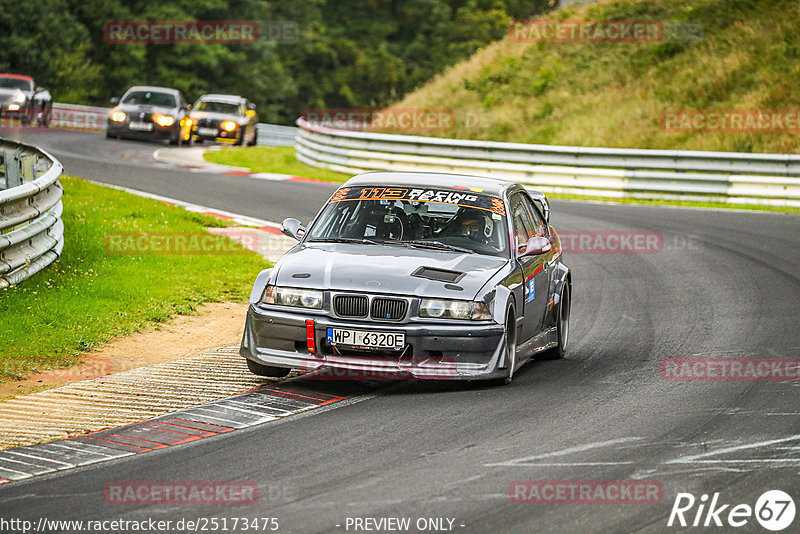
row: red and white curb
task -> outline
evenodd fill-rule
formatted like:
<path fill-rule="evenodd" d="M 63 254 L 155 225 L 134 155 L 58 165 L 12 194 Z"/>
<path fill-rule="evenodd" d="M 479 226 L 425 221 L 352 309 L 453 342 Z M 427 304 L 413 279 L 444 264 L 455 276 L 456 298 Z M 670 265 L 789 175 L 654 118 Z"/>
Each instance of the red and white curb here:
<path fill-rule="evenodd" d="M 65 440 L 14 448 L 0 451 L 0 484 L 27 479 L 32 477 L 183 444 L 270 422 L 354 398 L 319 391 L 292 380 L 258 388 L 249 392 L 141 422 Z M 360 395 L 357 400 L 364 400 L 370 396 Z"/>

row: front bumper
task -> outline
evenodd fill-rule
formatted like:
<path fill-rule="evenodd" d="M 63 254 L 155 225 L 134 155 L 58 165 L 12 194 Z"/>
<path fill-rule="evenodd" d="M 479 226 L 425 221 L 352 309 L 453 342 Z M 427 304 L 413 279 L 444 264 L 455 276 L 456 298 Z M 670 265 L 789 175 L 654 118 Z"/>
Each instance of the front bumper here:
<path fill-rule="evenodd" d="M 23 120 L 29 118 L 31 111 L 25 104 L 16 105 L 15 109 L 10 109 L 10 103 L 6 103 L 1 105 L 0 106 L 0 114 L 4 120 L 14 121 L 15 120 Z"/>
<path fill-rule="evenodd" d="M 496 323 L 450 324 L 423 322 L 390 323 L 341 320 L 326 316 L 279 310 L 251 304 L 248 310 L 240 354 L 248 359 L 264 365 L 318 371 L 320 376 L 342 379 L 359 379 L 382 378 L 396 379 L 409 378 L 447 380 L 491 379 L 507 376 L 508 370 L 498 367 L 505 364 L 501 357 L 504 339 L 504 326 Z M 348 328 L 381 332 L 405 332 L 407 347 L 401 352 L 337 350 L 325 340 L 328 327 Z M 314 335 L 317 352 L 313 355 L 307 350 L 306 319 L 314 319 Z"/>
<path fill-rule="evenodd" d="M 233 132 L 229 132 L 222 130 L 218 130 L 214 135 L 206 134 L 199 134 L 197 129 L 193 129 L 192 134 L 194 141 L 212 141 L 221 143 L 234 144 L 238 142 L 241 135 L 243 135 L 241 129 L 234 130 Z"/>
<path fill-rule="evenodd" d="M 163 126 L 153 123 L 153 129 L 148 131 L 136 130 L 130 129 L 127 120 L 121 123 L 115 121 L 107 120 L 107 132 L 110 134 L 128 138 L 143 139 L 170 139 L 176 134 L 176 127 L 174 124 L 169 126 Z"/>

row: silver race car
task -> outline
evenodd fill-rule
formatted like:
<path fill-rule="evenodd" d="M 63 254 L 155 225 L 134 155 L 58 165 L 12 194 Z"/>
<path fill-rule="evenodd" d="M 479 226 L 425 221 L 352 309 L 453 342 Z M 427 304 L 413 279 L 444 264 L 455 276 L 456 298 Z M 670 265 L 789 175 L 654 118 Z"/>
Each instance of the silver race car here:
<path fill-rule="evenodd" d="M 427 173 L 376 172 L 359 175 L 341 185 L 306 229 L 297 218 L 283 221 L 283 233 L 300 241 L 272 267 L 258 274 L 252 291 L 240 350 L 253 374 L 284 377 L 292 368 L 347 373 L 338 375 L 355 378 L 486 379 L 509 384 L 516 370 L 535 354 L 557 359 L 565 355 L 569 332 L 571 272 L 563 263 L 561 241 L 549 221 L 550 206 L 544 194 L 529 192 L 517 183 L 469 176 Z"/>

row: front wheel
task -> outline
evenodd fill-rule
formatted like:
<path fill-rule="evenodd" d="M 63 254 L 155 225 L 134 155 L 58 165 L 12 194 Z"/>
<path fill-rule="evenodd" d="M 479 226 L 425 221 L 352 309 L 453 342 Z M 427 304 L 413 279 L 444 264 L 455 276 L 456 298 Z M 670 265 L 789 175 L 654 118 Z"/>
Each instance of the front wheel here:
<path fill-rule="evenodd" d="M 566 353 L 569 334 L 569 326 L 571 306 L 571 297 L 569 284 L 565 281 L 560 301 L 558 307 L 556 329 L 557 327 L 557 346 L 542 353 L 542 359 L 560 359 L 564 358 Z"/>
<path fill-rule="evenodd" d="M 504 340 L 504 356 L 508 371 L 508 375 L 502 378 L 490 380 L 491 385 L 496 386 L 507 385 L 512 382 L 516 364 L 517 338 L 516 317 L 513 309 L 509 309 L 506 318 Z"/>
<path fill-rule="evenodd" d="M 287 376 L 292 369 L 286 368 L 263 365 L 257 362 L 248 359 L 247 362 L 248 369 L 255 375 L 277 378 L 281 378 Z"/>
<path fill-rule="evenodd" d="M 39 118 L 39 127 L 49 128 L 51 120 L 52 110 L 52 103 L 50 106 L 46 104 L 42 106 L 42 112 Z"/>

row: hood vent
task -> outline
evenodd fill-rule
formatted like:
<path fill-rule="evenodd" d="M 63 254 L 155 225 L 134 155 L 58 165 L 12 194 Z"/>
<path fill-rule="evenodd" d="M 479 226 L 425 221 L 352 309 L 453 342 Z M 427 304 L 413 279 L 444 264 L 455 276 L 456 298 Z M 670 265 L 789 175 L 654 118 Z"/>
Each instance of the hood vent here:
<path fill-rule="evenodd" d="M 463 272 L 422 266 L 412 273 L 412 276 L 443 282 L 452 283 L 458 282 L 460 280 L 467 274 Z"/>

